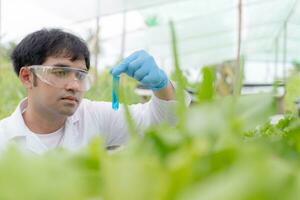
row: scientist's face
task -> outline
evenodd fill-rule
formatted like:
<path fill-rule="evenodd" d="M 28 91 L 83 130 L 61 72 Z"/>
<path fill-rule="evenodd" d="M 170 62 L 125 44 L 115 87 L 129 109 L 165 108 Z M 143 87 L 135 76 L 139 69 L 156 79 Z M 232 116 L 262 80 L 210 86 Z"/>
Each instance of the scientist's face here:
<path fill-rule="evenodd" d="M 53 116 L 59 115 L 68 116 L 72 115 L 77 109 L 83 97 L 86 87 L 87 70 L 85 61 L 80 59 L 80 60 L 71 61 L 69 58 L 63 57 L 48 57 L 44 63 L 40 65 L 29 67 L 31 74 L 31 78 L 33 87 L 30 87 L 28 91 L 28 99 L 30 99 L 32 104 L 36 110 L 49 114 Z"/>

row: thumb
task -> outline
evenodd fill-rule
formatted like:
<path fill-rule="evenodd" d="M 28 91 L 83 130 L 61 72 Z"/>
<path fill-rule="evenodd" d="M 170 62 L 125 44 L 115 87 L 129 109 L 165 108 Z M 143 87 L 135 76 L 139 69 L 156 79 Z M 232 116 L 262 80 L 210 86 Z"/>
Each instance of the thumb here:
<path fill-rule="evenodd" d="M 132 54 L 126 58 L 118 65 L 112 69 L 111 69 L 110 73 L 115 76 L 119 76 L 122 73 L 127 71 L 129 63 L 130 63 L 138 57 L 139 53 L 140 52 L 136 52 Z"/>
<path fill-rule="evenodd" d="M 126 71 L 128 66 L 128 63 L 122 62 L 122 63 L 111 69 L 110 73 L 114 76 L 118 76 L 122 73 Z"/>

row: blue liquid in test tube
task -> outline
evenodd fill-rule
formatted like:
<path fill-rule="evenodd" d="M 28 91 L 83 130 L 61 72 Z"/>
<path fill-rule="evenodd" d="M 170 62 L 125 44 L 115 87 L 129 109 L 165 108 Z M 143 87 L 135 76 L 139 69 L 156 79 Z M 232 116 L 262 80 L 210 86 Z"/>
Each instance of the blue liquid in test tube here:
<path fill-rule="evenodd" d="M 119 81 L 120 77 L 118 76 L 113 76 L 112 91 L 112 107 L 114 110 L 118 110 L 119 106 L 119 94 L 117 93 L 119 93 L 118 89 L 119 91 Z"/>

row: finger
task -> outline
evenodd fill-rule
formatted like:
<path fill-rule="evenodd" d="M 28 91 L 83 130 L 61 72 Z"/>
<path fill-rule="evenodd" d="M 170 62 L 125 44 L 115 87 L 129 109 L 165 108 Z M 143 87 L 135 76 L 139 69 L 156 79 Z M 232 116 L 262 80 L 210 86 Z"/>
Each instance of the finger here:
<path fill-rule="evenodd" d="M 111 70 L 111 74 L 115 76 L 119 76 L 121 73 L 126 72 L 128 67 L 129 63 L 136 59 L 138 57 L 138 53 L 136 52 L 132 54 L 126 58 L 118 65 L 112 69 Z"/>
<path fill-rule="evenodd" d="M 132 77 L 136 76 L 135 75 L 135 72 L 141 68 L 144 67 L 144 63 L 145 63 L 147 57 L 148 57 L 147 55 L 139 54 L 139 57 L 135 60 L 131 62 L 128 66 L 127 74 Z"/>
<path fill-rule="evenodd" d="M 122 63 L 118 65 L 112 69 L 110 70 L 112 71 L 110 71 L 113 76 L 118 76 L 122 73 L 126 71 L 127 67 L 128 64 L 126 63 Z"/>
<path fill-rule="evenodd" d="M 140 81 L 146 76 L 149 74 L 150 70 L 148 67 L 143 67 L 145 66 L 141 67 L 134 73 L 134 78 L 139 81 Z"/>

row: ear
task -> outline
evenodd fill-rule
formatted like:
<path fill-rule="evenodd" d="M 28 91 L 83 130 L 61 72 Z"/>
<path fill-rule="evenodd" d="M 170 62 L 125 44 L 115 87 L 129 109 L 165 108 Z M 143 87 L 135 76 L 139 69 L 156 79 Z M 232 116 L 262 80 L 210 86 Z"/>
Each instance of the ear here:
<path fill-rule="evenodd" d="M 28 89 L 31 89 L 33 86 L 33 75 L 28 67 L 22 67 L 20 70 L 19 74 L 19 78 L 24 86 Z"/>

